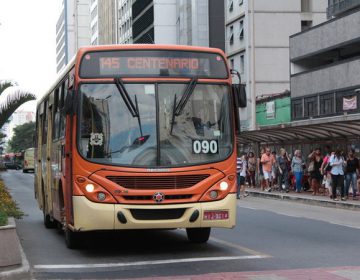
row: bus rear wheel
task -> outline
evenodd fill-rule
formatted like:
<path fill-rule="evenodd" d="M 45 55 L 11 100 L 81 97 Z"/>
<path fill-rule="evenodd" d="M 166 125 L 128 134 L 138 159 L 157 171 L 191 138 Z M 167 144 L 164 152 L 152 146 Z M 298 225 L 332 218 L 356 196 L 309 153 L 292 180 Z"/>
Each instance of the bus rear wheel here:
<path fill-rule="evenodd" d="M 79 248 L 79 237 L 80 233 L 76 232 L 73 231 L 66 226 L 65 227 L 64 233 L 65 237 L 65 241 L 67 248 L 71 249 L 75 249 Z"/>
<path fill-rule="evenodd" d="M 206 243 L 208 240 L 210 236 L 211 228 L 187 228 L 186 230 L 189 241 L 193 243 Z"/>
<path fill-rule="evenodd" d="M 51 219 L 50 215 L 46 214 L 44 210 L 43 217 L 44 225 L 47 229 L 56 228 L 57 226 L 57 222 L 55 220 Z"/>

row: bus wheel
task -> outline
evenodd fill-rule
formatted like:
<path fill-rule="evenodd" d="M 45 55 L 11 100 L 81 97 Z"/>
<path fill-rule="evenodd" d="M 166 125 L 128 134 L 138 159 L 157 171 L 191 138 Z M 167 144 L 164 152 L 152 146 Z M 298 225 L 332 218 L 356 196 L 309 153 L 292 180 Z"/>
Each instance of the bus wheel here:
<path fill-rule="evenodd" d="M 67 248 L 71 249 L 75 249 L 79 248 L 79 235 L 80 233 L 75 232 L 70 229 L 66 226 L 65 227 L 64 233 L 65 235 L 65 241 Z"/>
<path fill-rule="evenodd" d="M 46 214 L 44 210 L 43 216 L 44 224 L 45 227 L 49 229 L 54 228 L 58 227 L 57 226 L 57 222 L 56 221 L 51 219 L 50 215 Z"/>
<path fill-rule="evenodd" d="M 186 230 L 189 241 L 195 243 L 206 243 L 208 240 L 210 235 L 211 229 L 212 228 L 187 228 Z"/>

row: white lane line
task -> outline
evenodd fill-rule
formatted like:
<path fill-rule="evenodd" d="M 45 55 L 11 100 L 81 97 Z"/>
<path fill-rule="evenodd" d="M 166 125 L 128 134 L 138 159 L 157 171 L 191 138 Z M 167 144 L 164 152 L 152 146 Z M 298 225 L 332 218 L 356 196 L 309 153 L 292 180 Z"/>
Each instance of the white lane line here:
<path fill-rule="evenodd" d="M 176 259 L 168 260 L 142 261 L 135 262 L 115 263 L 86 264 L 74 264 L 42 265 L 34 265 L 34 269 L 38 270 L 65 269 L 78 269 L 87 268 L 85 269 L 94 268 L 103 268 L 126 267 L 134 266 L 155 265 L 164 264 L 185 263 L 198 262 L 217 261 L 234 260 L 238 260 L 259 259 L 266 258 L 269 256 L 263 255 L 248 255 L 244 256 L 231 256 L 215 257 L 193 258 Z"/>

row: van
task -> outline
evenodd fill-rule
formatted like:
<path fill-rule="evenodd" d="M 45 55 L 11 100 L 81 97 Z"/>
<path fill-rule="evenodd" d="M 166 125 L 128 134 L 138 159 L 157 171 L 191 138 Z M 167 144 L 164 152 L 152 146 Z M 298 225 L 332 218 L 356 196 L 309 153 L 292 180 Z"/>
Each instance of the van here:
<path fill-rule="evenodd" d="M 23 173 L 28 173 L 26 172 L 30 171 L 34 172 L 34 153 L 35 149 L 34 148 L 30 148 L 25 150 L 24 156 Z"/>

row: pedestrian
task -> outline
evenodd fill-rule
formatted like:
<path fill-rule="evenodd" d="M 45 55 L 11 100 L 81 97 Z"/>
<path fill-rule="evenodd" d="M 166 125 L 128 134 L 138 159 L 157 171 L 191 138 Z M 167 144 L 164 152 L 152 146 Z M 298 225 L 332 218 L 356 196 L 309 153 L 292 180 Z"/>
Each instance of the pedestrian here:
<path fill-rule="evenodd" d="M 264 178 L 263 167 L 261 162 L 261 158 L 264 153 L 265 153 L 265 149 L 261 149 L 257 163 L 258 177 L 258 184 L 262 191 L 264 191 L 265 185 Z"/>
<path fill-rule="evenodd" d="M 261 160 L 264 177 L 266 184 L 265 192 L 266 191 L 271 192 L 270 181 L 271 183 L 272 175 L 273 158 L 271 155 L 271 151 L 269 147 L 265 148 L 265 153 L 262 155 Z"/>
<path fill-rule="evenodd" d="M 247 195 L 245 192 L 245 182 L 247 170 L 246 165 L 246 158 L 245 154 L 243 154 L 239 157 L 237 157 L 237 199 L 240 199 L 241 195 L 241 193 L 244 193 L 244 195 L 242 196 L 246 197 Z"/>
<path fill-rule="evenodd" d="M 273 189 L 277 189 L 277 182 L 279 170 L 278 169 L 277 158 L 276 151 L 272 151 L 271 155 L 271 159 L 273 164 L 272 164 L 271 181 L 271 186 Z"/>
<path fill-rule="evenodd" d="M 256 165 L 257 161 L 255 156 L 253 152 L 249 152 L 248 155 L 247 165 L 248 177 L 248 183 L 250 187 L 251 188 L 255 188 L 256 182 L 255 184 L 256 169 Z"/>
<path fill-rule="evenodd" d="M 330 170 L 331 172 L 331 167 L 329 163 L 330 158 L 332 153 L 331 150 L 330 146 L 325 146 L 325 155 L 323 158 L 323 162 L 321 168 L 321 174 L 323 175 L 323 179 L 322 184 L 324 187 L 324 194 L 325 196 L 327 192 L 330 196 L 330 198 L 332 198 L 331 185 L 331 175 Z"/>
<path fill-rule="evenodd" d="M 345 161 L 339 149 L 337 149 L 335 153 L 336 154 L 331 155 L 329 163 L 331 167 L 332 187 L 332 198 L 334 201 L 338 201 L 337 194 L 337 190 L 338 186 L 340 188 L 341 198 L 342 201 L 345 201 L 346 199 L 344 195 L 344 169 Z"/>
<path fill-rule="evenodd" d="M 277 164 L 279 172 L 278 179 L 278 183 L 280 191 L 280 192 L 284 192 L 284 190 L 287 194 L 289 191 L 289 172 L 288 167 L 290 160 L 286 151 L 284 148 L 281 148 L 279 157 L 277 159 Z"/>
<path fill-rule="evenodd" d="M 353 199 L 354 200 L 356 200 L 357 186 L 357 178 L 359 174 L 359 162 L 358 158 L 355 157 L 355 152 L 353 149 L 349 149 L 348 156 L 346 160 L 345 179 L 345 187 L 344 191 L 346 200 L 348 197 L 350 184 L 352 185 Z"/>
<path fill-rule="evenodd" d="M 318 193 L 323 179 L 323 175 L 321 173 L 321 169 L 323 161 L 320 148 L 316 148 L 313 152 L 309 154 L 308 158 L 310 159 L 310 163 L 308 169 L 309 174 L 310 172 L 310 186 L 313 191 L 313 195 L 319 194 Z"/>
<path fill-rule="evenodd" d="M 303 172 L 303 168 L 305 164 L 302 158 L 301 152 L 300 150 L 296 150 L 292 159 L 291 166 L 292 173 L 294 174 L 295 178 L 296 192 L 299 193 L 302 191 L 302 186 Z"/>

